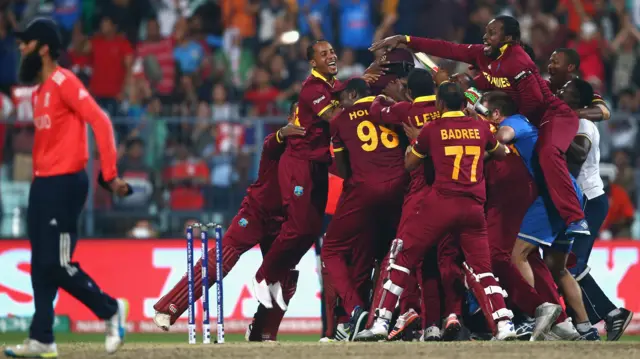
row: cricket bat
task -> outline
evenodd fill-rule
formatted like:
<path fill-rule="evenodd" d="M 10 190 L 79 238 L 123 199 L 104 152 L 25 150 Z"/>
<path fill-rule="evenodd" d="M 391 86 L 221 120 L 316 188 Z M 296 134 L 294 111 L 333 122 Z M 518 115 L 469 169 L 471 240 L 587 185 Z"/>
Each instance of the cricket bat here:
<path fill-rule="evenodd" d="M 416 54 L 415 52 L 415 56 L 418 60 L 421 63 L 429 69 L 434 73 L 438 72 L 439 68 L 435 62 L 427 55 L 421 52 L 417 52 Z"/>

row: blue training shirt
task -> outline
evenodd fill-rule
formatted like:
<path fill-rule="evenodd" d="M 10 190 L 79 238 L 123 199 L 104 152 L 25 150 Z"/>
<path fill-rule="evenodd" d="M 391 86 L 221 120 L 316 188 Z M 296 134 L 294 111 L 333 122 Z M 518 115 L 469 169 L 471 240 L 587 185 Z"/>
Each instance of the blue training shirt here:
<path fill-rule="evenodd" d="M 506 126 L 510 127 L 515 131 L 515 136 L 513 140 L 513 144 L 516 148 L 525 163 L 525 164 L 531 175 L 535 178 L 534 171 L 534 159 L 535 147 L 538 137 L 538 131 L 536 127 L 529 122 L 527 118 L 519 114 L 507 117 L 500 125 L 501 127 Z"/>

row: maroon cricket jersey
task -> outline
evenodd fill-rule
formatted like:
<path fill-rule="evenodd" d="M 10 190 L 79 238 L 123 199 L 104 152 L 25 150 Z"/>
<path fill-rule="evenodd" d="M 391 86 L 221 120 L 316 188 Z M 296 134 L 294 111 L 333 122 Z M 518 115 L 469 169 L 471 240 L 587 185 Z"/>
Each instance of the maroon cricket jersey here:
<path fill-rule="evenodd" d="M 428 156 L 432 158 L 435 171 L 435 179 L 432 188 L 445 195 L 466 196 L 471 197 L 483 204 L 486 200 L 486 191 L 484 179 L 484 163 L 483 159 L 485 150 L 491 152 L 498 148 L 499 144 L 491 132 L 487 123 L 468 117 L 460 110 L 443 113 L 440 120 L 428 123 L 422 130 L 415 144 L 412 149 L 412 153 L 421 158 Z"/>
<path fill-rule="evenodd" d="M 521 114 L 526 117 L 536 126 L 540 127 L 543 116 L 547 110 L 558 110 L 562 112 L 572 113 L 568 105 L 553 94 L 546 81 L 542 79 L 535 64 L 521 46 L 514 44 L 508 44 L 503 46 L 497 59 L 492 59 L 484 54 L 484 45 L 456 44 L 451 42 L 408 36 L 408 46 L 417 52 L 423 52 L 430 55 L 462 62 L 474 65 L 482 74 L 477 84 L 480 90 L 499 90 L 508 94 L 516 103 Z"/>
<path fill-rule="evenodd" d="M 249 202 L 252 206 L 256 206 L 258 210 L 269 216 L 278 216 L 282 214 L 282 203 L 280 189 L 278 179 L 278 166 L 280 157 L 285 149 L 284 143 L 280 141 L 277 135 L 274 133 L 268 135 L 265 139 L 259 165 L 258 177 L 255 182 L 248 187 L 245 201 Z M 294 137 L 290 137 L 288 140 Z"/>
<path fill-rule="evenodd" d="M 298 102 L 298 108 L 296 115 L 295 124 L 306 128 L 306 135 L 301 137 L 294 137 L 287 139 L 286 151 L 294 157 L 302 159 L 326 163 L 331 163 L 330 144 L 330 128 L 329 123 L 321 118 L 321 115 L 336 105 L 332 100 L 331 89 L 338 83 L 337 79 L 329 80 L 313 69 L 309 77 L 303 82 Z"/>
<path fill-rule="evenodd" d="M 393 125 L 402 128 L 402 124 L 408 124 L 418 128 L 422 128 L 427 123 L 441 117 L 435 106 L 435 95 L 417 97 L 412 103 L 406 102 L 401 102 L 391 105 L 386 104 L 383 96 L 378 96 L 374 101 L 371 107 L 371 115 L 372 121 L 376 123 Z M 419 192 L 425 185 L 433 183 L 433 165 L 428 158 L 417 168 L 411 171 L 411 182 L 407 193 L 411 194 Z"/>
<path fill-rule="evenodd" d="M 404 152 L 401 146 L 397 133 L 385 126 L 372 123 L 370 115 L 370 107 L 375 97 L 371 96 L 357 100 L 352 107 L 342 112 L 331 121 L 331 130 L 334 152 L 347 151 L 351 170 L 351 178 L 354 183 L 371 182 L 385 182 L 396 179 L 405 175 L 404 164 Z"/>

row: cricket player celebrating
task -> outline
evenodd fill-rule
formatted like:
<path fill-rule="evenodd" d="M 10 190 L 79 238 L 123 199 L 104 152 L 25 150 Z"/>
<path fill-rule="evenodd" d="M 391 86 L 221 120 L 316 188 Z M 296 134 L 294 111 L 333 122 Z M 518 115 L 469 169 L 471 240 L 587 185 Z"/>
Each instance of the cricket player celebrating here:
<path fill-rule="evenodd" d="M 253 280 L 253 292 L 257 300 L 267 308 L 273 308 L 272 297 L 283 310 L 288 309 L 283 297 L 281 280 L 289 270 L 294 268 L 321 232 L 323 216 L 328 194 L 328 167 L 331 162 L 329 122 L 339 110 L 333 101 L 331 91 L 338 82 L 334 77 L 337 73 L 337 56 L 329 41 L 316 41 L 307 48 L 307 57 L 313 71 L 303 84 L 299 97 L 298 112 L 295 124 L 304 127 L 306 131 L 305 136 L 288 140 L 286 148 L 280 159 L 278 173 L 285 219 L 280 232 L 264 259 Z"/>
<path fill-rule="evenodd" d="M 27 217 L 29 238 L 32 252 L 31 263 L 31 273 L 35 311 L 29 332 L 29 337 L 23 344 L 4 348 L 4 354 L 10 357 L 57 358 L 57 349 L 53 335 L 54 309 L 53 302 L 60 287 L 89 308 L 97 317 L 106 321 L 106 333 L 105 348 L 108 353 L 115 353 L 123 343 L 128 308 L 125 302 L 117 300 L 103 292 L 95 282 L 71 259 L 78 240 L 78 220 L 87 197 L 89 182 L 85 169 L 88 159 L 86 123 L 90 125 L 94 133 L 100 154 L 101 180 L 115 195 L 124 196 L 131 192 L 129 185 L 117 176 L 115 141 L 111 122 L 73 73 L 60 67 L 56 61 L 62 46 L 57 25 L 52 20 L 37 17 L 18 33 L 22 58 L 19 74 L 20 82 L 39 85 L 33 99 L 35 134 L 33 150 L 33 168 L 34 178 L 30 191 Z"/>
<path fill-rule="evenodd" d="M 399 35 L 387 38 L 372 45 L 371 50 L 394 48 L 401 44 L 405 44 L 413 50 L 440 57 L 468 63 L 477 67 L 482 73 L 477 82 L 481 90 L 498 89 L 507 93 L 515 100 L 521 113 L 539 128 L 539 139 L 536 148 L 540 164 L 551 198 L 566 226 L 567 235 L 573 237 L 590 235 L 589 228 L 569 176 L 566 161 L 563 156 L 577 132 L 579 121 L 575 113 L 564 103 L 553 95 L 547 84 L 541 77 L 536 66 L 520 44 L 520 29 L 518 21 L 508 16 L 498 16 L 487 25 L 483 45 L 456 44 L 445 41 Z"/>
<path fill-rule="evenodd" d="M 355 341 L 377 341 L 387 336 L 392 311 L 404 289 L 408 277 L 424 257 L 427 251 L 449 234 L 459 243 L 467 261 L 465 274 L 467 283 L 477 298 L 490 325 L 495 328 L 494 335 L 497 340 L 515 339 L 515 330 L 511 321 L 512 314 L 505 306 L 502 289 L 491 272 L 484 208 L 486 198 L 483 171 L 484 163 L 480 159 L 486 152 L 501 157 L 505 156 L 506 148 L 497 141 L 486 124 L 465 116 L 461 110 L 466 106 L 466 100 L 460 87 L 453 83 L 444 83 L 438 87 L 436 105 L 442 117 L 424 126 L 416 142 L 405 158 L 405 169 L 410 170 L 417 168 L 422 160 L 428 155 L 433 159 L 435 178 L 431 191 L 426 192 L 402 238 L 396 239 L 392 245 L 391 277 L 385 284 L 386 296 L 376 312 L 376 320 L 371 328 L 357 334 Z M 424 218 L 437 218 L 437 221 L 425 221 Z"/>

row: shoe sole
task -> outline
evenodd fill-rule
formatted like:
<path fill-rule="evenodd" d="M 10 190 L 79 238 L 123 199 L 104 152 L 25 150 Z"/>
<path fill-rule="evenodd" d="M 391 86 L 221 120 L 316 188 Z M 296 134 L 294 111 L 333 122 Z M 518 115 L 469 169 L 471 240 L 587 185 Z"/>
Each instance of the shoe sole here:
<path fill-rule="evenodd" d="M 386 337 L 387 336 L 380 334 L 376 334 L 378 335 L 373 335 L 372 337 L 362 338 L 355 337 L 353 341 L 356 342 L 376 342 L 385 341 Z"/>
<path fill-rule="evenodd" d="M 346 340 L 347 341 L 353 341 L 358 333 L 365 329 L 367 321 L 368 321 L 368 312 L 364 311 L 363 311 L 358 318 L 355 326 L 352 333 L 350 333 Z"/>
<path fill-rule="evenodd" d="M 461 324 L 460 323 L 456 323 L 448 326 L 444 329 L 442 336 L 442 341 L 454 341 L 457 339 L 458 335 L 462 328 Z"/>
<path fill-rule="evenodd" d="M 15 358 L 32 358 L 53 359 L 58 358 L 58 354 L 56 353 L 45 354 L 37 355 L 25 356 L 17 355 L 12 351 L 8 350 L 4 350 L 3 353 L 6 357 Z"/>
<path fill-rule="evenodd" d="M 551 330 L 551 328 L 559 316 L 562 312 L 562 307 L 558 305 L 554 305 L 554 309 L 551 313 L 544 317 L 538 317 L 538 313 L 539 309 L 536 309 L 536 322 L 532 333 L 529 341 L 539 341 L 544 340 L 545 335 Z"/>
<path fill-rule="evenodd" d="M 395 329 L 391 331 L 387 338 L 388 341 L 394 341 L 402 339 L 403 335 L 406 331 L 406 330 L 411 328 L 412 326 L 416 321 L 416 320 L 420 318 L 418 315 L 412 315 L 412 316 L 408 318 L 408 319 L 403 327 L 396 330 Z"/>
<path fill-rule="evenodd" d="M 607 341 L 618 341 L 624 333 L 626 329 L 630 323 L 633 317 L 633 312 L 629 312 L 629 314 L 622 327 L 621 330 L 618 331 L 618 335 L 610 339 L 609 338 L 607 335 Z"/>

